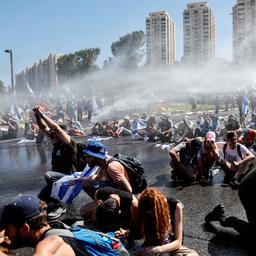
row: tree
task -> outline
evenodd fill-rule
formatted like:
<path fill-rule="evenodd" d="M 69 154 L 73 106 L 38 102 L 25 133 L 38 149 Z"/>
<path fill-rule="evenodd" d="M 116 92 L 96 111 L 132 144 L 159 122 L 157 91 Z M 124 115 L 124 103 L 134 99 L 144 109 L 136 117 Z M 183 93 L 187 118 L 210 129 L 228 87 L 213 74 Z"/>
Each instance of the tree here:
<path fill-rule="evenodd" d="M 81 76 L 88 73 L 99 70 L 99 68 L 95 63 L 99 54 L 100 54 L 100 49 L 98 48 L 91 48 L 89 49 L 81 50 L 74 53 L 69 54 L 61 56 L 58 60 L 57 63 L 57 73 L 60 79 L 63 80 Z"/>
<path fill-rule="evenodd" d="M 139 62 L 141 61 L 144 55 L 144 53 L 142 49 L 140 49 L 144 46 L 145 42 L 145 35 L 143 31 L 134 31 L 136 32 L 128 33 L 127 35 L 120 37 L 120 39 L 112 44 L 111 47 L 112 53 L 118 66 L 121 68 L 126 69 L 130 69 L 138 67 Z"/>

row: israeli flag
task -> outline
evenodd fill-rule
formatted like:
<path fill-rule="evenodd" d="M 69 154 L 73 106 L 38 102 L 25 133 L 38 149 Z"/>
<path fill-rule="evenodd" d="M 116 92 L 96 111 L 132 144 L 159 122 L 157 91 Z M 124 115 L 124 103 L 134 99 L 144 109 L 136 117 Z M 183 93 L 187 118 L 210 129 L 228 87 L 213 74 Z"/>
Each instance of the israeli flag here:
<path fill-rule="evenodd" d="M 147 128 L 147 123 L 139 119 L 137 119 L 133 121 L 132 128 L 132 132 L 135 133 L 139 130 L 142 130 Z"/>
<path fill-rule="evenodd" d="M 52 197 L 64 203 L 68 204 L 72 204 L 73 200 L 77 197 L 80 192 L 82 188 L 82 184 L 78 180 L 77 184 L 75 181 L 80 179 L 82 177 L 89 177 L 95 174 L 98 170 L 98 166 L 92 167 L 86 166 L 86 167 L 83 172 L 76 172 L 70 175 L 67 175 L 63 177 L 54 183 L 53 184 L 51 193 L 51 197 Z M 74 182 L 74 184 L 71 183 Z"/>

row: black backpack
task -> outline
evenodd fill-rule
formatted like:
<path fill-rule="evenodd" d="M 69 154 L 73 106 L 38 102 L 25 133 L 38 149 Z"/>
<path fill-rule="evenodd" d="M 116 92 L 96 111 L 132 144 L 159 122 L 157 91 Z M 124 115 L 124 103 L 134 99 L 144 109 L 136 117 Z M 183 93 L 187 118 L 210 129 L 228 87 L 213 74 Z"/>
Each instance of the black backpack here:
<path fill-rule="evenodd" d="M 132 193 L 135 194 L 141 193 L 146 187 L 147 189 L 147 182 L 146 177 L 144 172 L 144 168 L 142 165 L 141 161 L 133 157 L 131 157 L 118 153 L 116 153 L 111 160 L 109 160 L 108 164 L 113 161 L 117 161 L 121 163 L 127 171 L 132 189 Z"/>
<path fill-rule="evenodd" d="M 86 148 L 86 144 L 82 143 L 77 143 L 77 153 L 76 157 L 77 165 L 77 171 L 83 171 L 86 165 L 86 163 L 83 159 L 83 154 L 84 156 L 83 150 L 87 149 Z"/>

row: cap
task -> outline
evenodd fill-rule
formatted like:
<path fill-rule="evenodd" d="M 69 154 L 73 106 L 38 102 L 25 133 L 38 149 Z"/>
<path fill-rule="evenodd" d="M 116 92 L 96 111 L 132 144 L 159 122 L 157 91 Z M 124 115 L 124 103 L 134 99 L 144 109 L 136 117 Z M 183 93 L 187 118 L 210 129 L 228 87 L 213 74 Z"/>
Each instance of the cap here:
<path fill-rule="evenodd" d="M 211 141 L 215 142 L 216 140 L 216 136 L 215 132 L 211 131 L 210 131 L 208 132 L 207 132 L 205 137 L 206 139 L 206 141 Z"/>
<path fill-rule="evenodd" d="M 90 156 L 97 158 L 104 159 L 102 160 L 106 159 L 107 155 L 105 147 L 103 144 L 97 141 L 91 141 L 87 146 L 85 150 L 83 150 L 84 153 Z"/>
<path fill-rule="evenodd" d="M 124 115 L 124 119 L 129 120 L 130 120 L 130 118 L 127 114 L 125 117 Z"/>
<path fill-rule="evenodd" d="M 6 224 L 22 224 L 33 217 L 41 213 L 44 209 L 40 207 L 40 199 L 33 195 L 21 195 L 11 198 L 10 203 L 9 203 L 1 208 L 0 213 L 0 229 L 4 228 Z"/>

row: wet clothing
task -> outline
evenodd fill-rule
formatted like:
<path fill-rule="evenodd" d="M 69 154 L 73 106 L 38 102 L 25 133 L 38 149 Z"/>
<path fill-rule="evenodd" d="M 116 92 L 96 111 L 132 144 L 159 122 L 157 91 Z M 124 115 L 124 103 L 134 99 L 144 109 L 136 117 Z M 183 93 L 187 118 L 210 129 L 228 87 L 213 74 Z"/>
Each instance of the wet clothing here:
<path fill-rule="evenodd" d="M 61 237 L 64 241 L 64 242 L 70 245 L 70 246 L 73 250 L 76 256 L 88 256 L 88 255 L 85 251 L 84 246 L 79 243 L 75 238 L 72 238 L 64 236 L 58 236 Z M 58 229 L 62 229 L 64 228 L 61 222 L 60 223 L 56 222 L 57 223 L 53 222 L 55 223 L 53 224 L 50 223 L 51 228 Z M 50 229 L 46 231 L 45 232 L 42 237 L 42 241 L 44 239 L 46 234 Z"/>
<path fill-rule="evenodd" d="M 71 174 L 76 170 L 77 160 L 77 144 L 72 138 L 70 144 L 66 144 L 62 142 L 58 143 L 54 143 L 54 145 L 52 153 L 52 171 L 59 172 L 65 174 Z"/>
<path fill-rule="evenodd" d="M 170 212 L 170 220 L 172 228 L 172 230 L 175 230 L 175 221 L 174 216 L 177 204 L 178 202 L 179 204 L 179 201 L 175 199 L 168 197 L 167 196 L 167 200 Z M 169 242 L 173 241 L 174 239 L 174 234 L 172 234 Z"/>
<path fill-rule="evenodd" d="M 111 194 L 117 194 L 120 198 L 120 208 L 121 212 L 119 217 L 117 221 L 121 222 L 130 223 L 131 219 L 131 207 L 133 198 L 131 193 L 110 187 L 105 187 L 98 189 L 96 195 L 96 199 L 104 201 L 108 199 Z"/>

